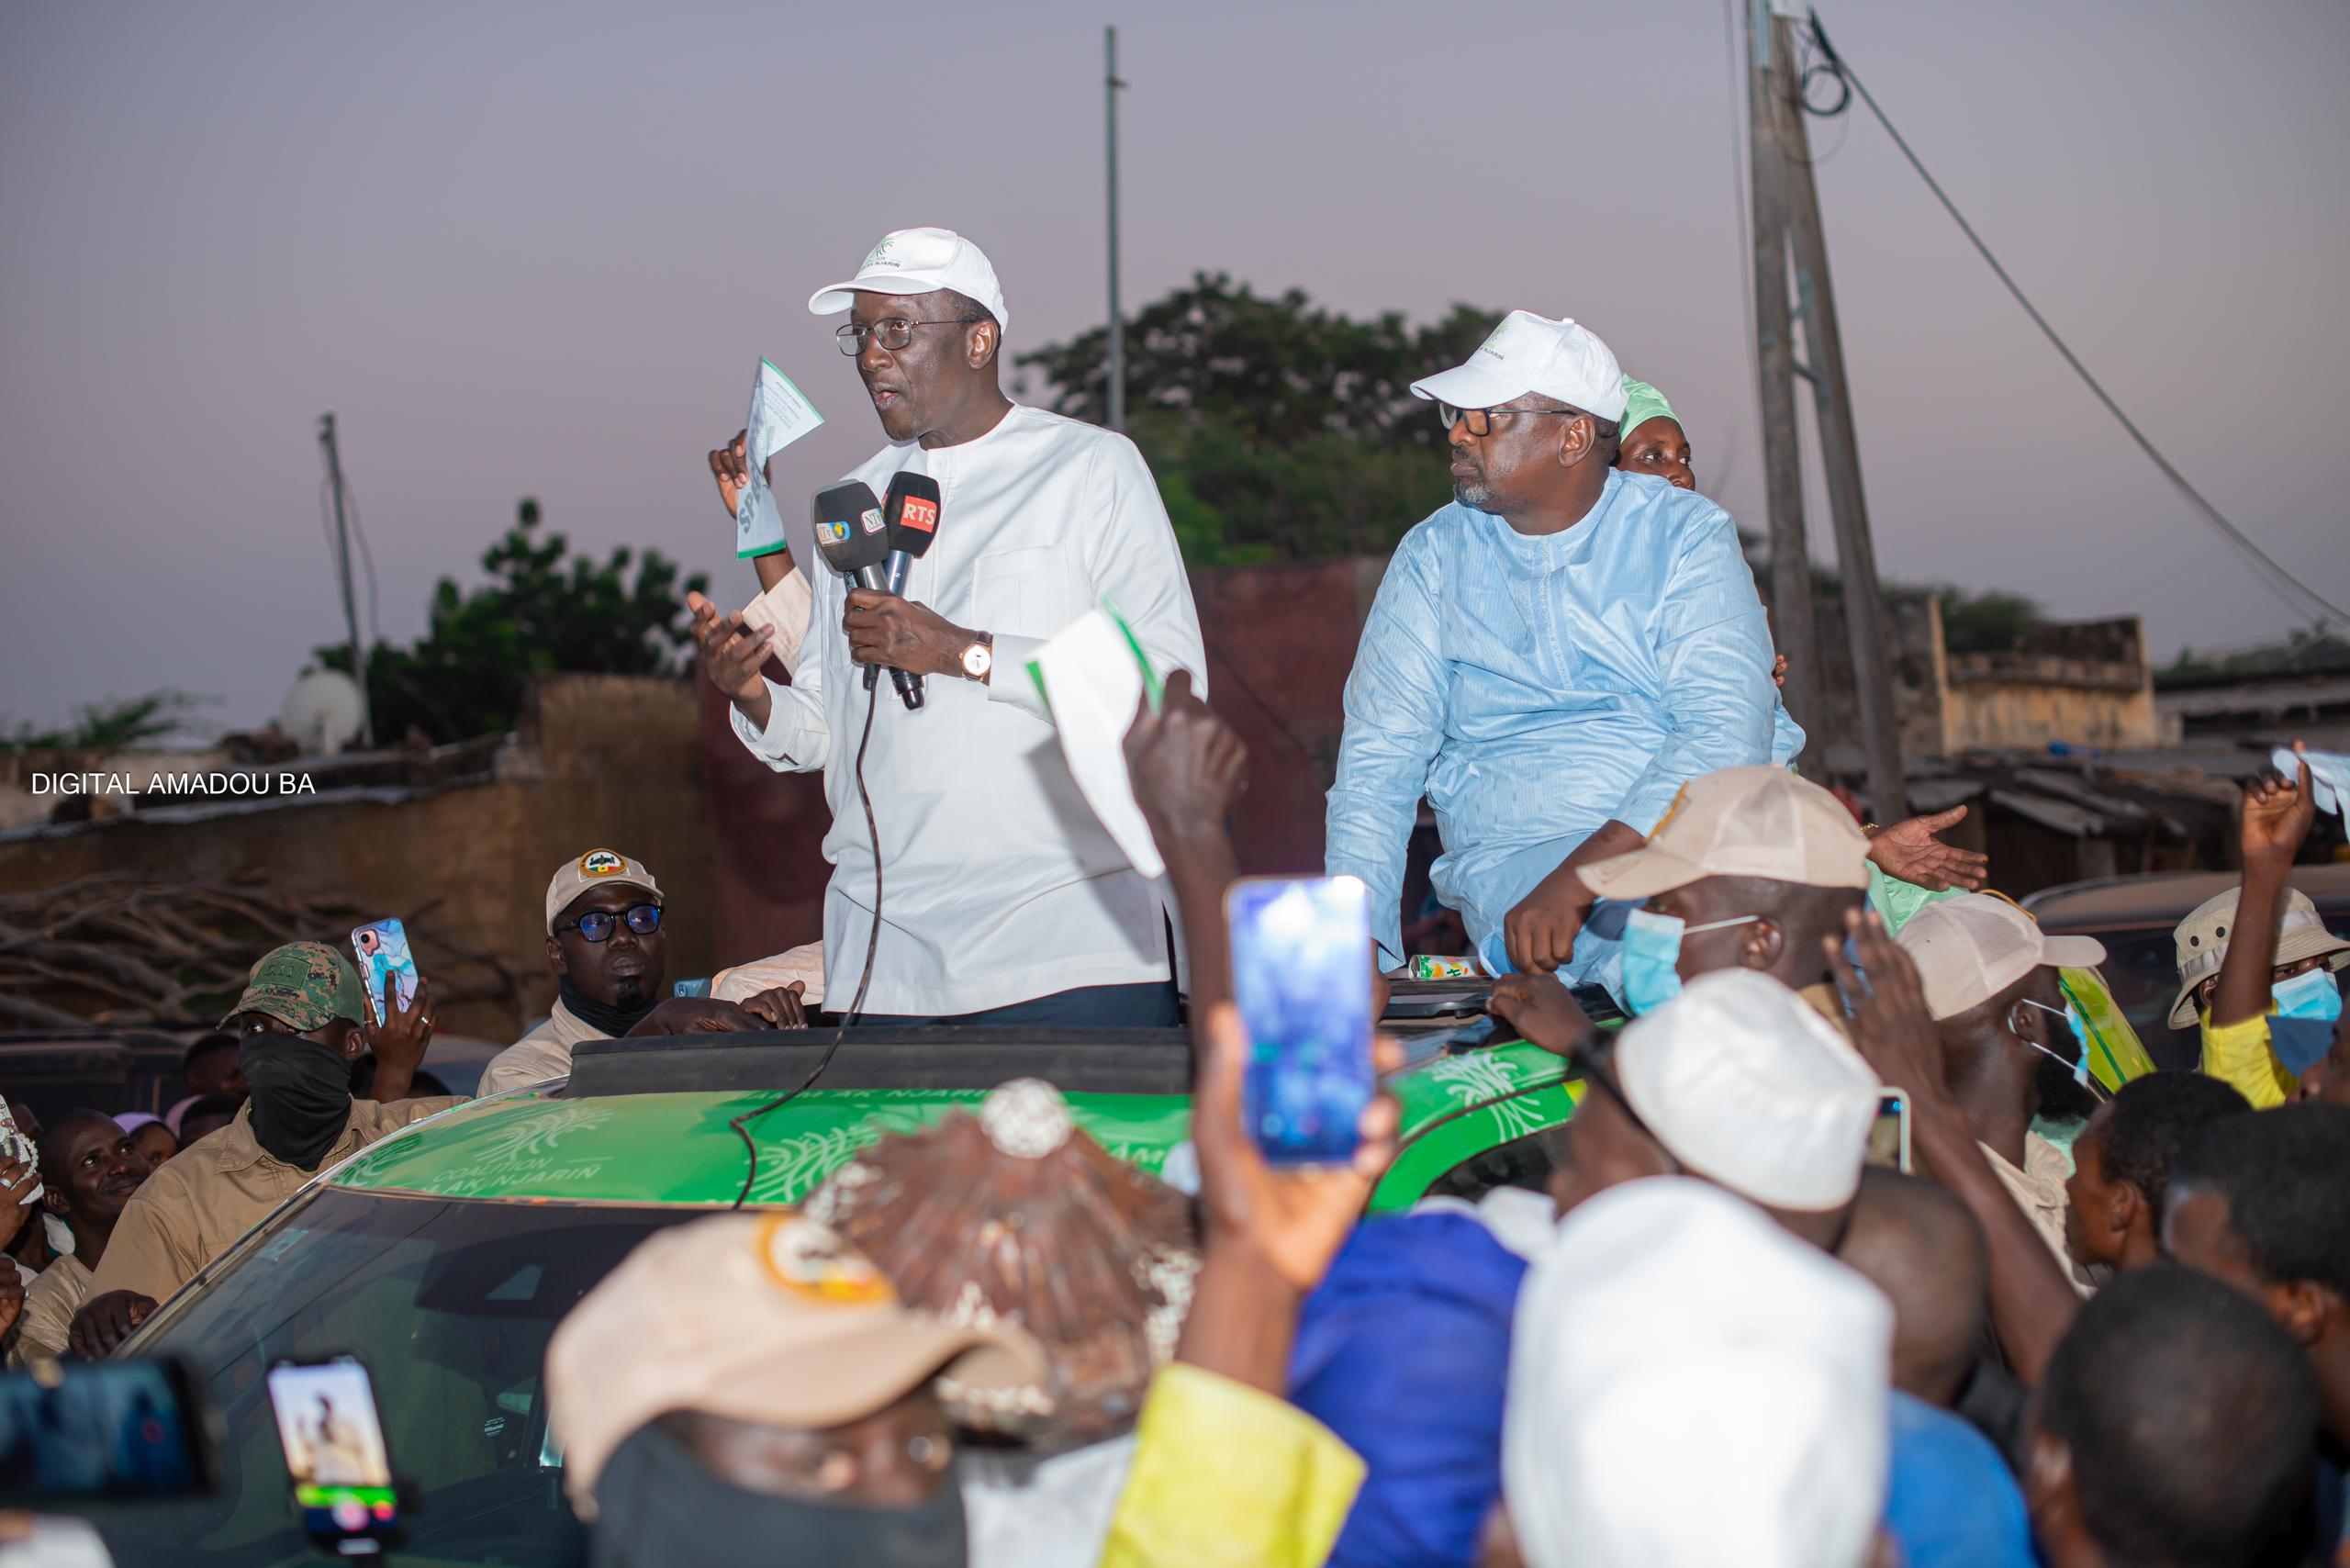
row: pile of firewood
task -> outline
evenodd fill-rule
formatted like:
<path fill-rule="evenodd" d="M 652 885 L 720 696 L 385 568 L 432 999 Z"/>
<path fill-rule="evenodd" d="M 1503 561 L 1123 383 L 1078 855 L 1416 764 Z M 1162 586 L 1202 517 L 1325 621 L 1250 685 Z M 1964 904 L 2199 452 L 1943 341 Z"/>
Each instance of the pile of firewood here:
<path fill-rule="evenodd" d="M 75 1028 L 92 1025 L 178 1028 L 211 1026 L 237 998 L 255 960 L 274 946 L 314 939 L 345 952 L 351 928 L 383 914 L 341 896 L 289 888 L 255 870 L 231 880 L 184 879 L 132 873 L 92 875 L 35 892 L 0 895 L 0 1028 Z M 436 1003 L 489 1000 L 519 1007 L 520 978 L 498 956 L 455 946 L 436 933 L 429 916 L 438 899 L 401 914 L 419 969 L 431 976 Z"/>

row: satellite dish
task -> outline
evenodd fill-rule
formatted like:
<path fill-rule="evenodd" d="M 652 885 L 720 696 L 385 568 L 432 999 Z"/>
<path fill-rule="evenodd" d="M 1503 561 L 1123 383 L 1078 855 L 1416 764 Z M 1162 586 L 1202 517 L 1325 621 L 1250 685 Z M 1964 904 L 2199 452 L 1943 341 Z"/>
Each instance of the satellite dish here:
<path fill-rule="evenodd" d="M 289 691 L 281 711 L 281 726 L 299 744 L 305 754 L 334 756 L 360 733 L 364 714 L 363 699 L 359 687 L 349 676 L 336 671 L 320 671 L 303 676 Z"/>

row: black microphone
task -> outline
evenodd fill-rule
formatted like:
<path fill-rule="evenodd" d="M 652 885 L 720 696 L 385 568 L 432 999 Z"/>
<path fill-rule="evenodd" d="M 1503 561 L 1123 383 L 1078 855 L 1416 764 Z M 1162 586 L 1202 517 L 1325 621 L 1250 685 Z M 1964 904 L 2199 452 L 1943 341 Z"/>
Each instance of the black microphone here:
<path fill-rule="evenodd" d="M 941 512 L 941 492 L 935 480 L 923 475 L 902 471 L 893 476 L 882 509 L 890 548 L 885 574 L 886 592 L 902 597 L 913 561 L 923 555 L 934 541 Z M 892 668 L 893 684 L 909 709 L 921 707 L 923 700 L 923 677 Z M 873 686 L 878 666 L 867 666 L 865 683 L 868 689 Z"/>
<path fill-rule="evenodd" d="M 880 504 L 868 485 L 853 482 L 831 487 L 818 493 L 813 503 L 813 532 L 817 548 L 827 566 L 861 588 L 886 590 L 885 561 L 889 552 L 889 536 Z"/>

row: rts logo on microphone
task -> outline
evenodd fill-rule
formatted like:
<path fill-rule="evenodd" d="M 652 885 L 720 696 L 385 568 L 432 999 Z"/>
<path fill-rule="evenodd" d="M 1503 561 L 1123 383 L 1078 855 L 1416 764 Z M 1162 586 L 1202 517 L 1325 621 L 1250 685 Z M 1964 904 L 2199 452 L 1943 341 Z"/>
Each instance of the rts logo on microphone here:
<path fill-rule="evenodd" d="M 925 498 L 909 495 L 905 499 L 899 520 L 901 527 L 927 533 L 934 532 L 939 518 L 939 509 L 936 503 Z"/>

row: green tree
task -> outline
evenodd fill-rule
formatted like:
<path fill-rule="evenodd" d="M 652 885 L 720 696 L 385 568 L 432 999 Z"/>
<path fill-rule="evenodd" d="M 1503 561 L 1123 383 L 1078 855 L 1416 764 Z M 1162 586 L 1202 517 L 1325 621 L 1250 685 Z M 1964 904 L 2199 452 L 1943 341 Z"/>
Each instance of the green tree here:
<path fill-rule="evenodd" d="M 539 504 L 527 497 L 518 506 L 516 524 L 480 558 L 489 582 L 466 591 L 445 577 L 435 586 L 426 634 L 408 648 L 378 642 L 368 655 L 368 694 L 377 738 L 388 743 L 415 728 L 441 744 L 512 728 L 531 675 L 554 671 L 666 676 L 684 674 L 693 647 L 682 595 L 708 589 L 706 575 L 680 577 L 678 566 L 658 552 L 615 548 L 604 563 L 572 554 L 565 535 L 542 532 Z M 340 644 L 316 650 L 319 666 L 350 673 L 350 649 Z"/>
<path fill-rule="evenodd" d="M 1448 499 L 1450 480 L 1437 454 L 1444 441 L 1430 405 L 1409 393 L 1411 381 L 1461 362 L 1490 331 L 1501 314 L 1457 305 L 1442 320 L 1415 329 L 1397 312 L 1360 322 L 1314 305 L 1301 290 L 1266 297 L 1220 274 L 1204 274 L 1135 315 L 1126 330 L 1128 430 L 1154 469 L 1188 563 L 1204 566 L 1390 550 L 1406 529 Z M 1106 328 L 1021 357 L 1020 368 L 1041 375 L 1056 410 L 1098 423 L 1106 418 Z"/>
<path fill-rule="evenodd" d="M 19 723 L 4 744 L 17 749 L 119 749 L 139 745 L 175 734 L 198 708 L 219 700 L 167 689 L 129 699 L 112 699 L 82 707 L 69 725 L 41 730 L 28 723 Z"/>

